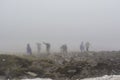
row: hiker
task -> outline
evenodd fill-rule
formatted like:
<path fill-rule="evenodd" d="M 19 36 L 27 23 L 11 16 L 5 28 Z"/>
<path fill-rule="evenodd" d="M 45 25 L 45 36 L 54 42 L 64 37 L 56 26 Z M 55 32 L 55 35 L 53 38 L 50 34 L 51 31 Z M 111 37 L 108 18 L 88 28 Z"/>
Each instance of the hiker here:
<path fill-rule="evenodd" d="M 80 48 L 81 52 L 84 52 L 84 42 L 82 41 L 80 45 Z"/>
<path fill-rule="evenodd" d="M 32 50 L 29 43 L 28 45 L 27 43 L 27 53 L 30 55 L 32 55 Z"/>
<path fill-rule="evenodd" d="M 60 47 L 61 49 L 62 54 L 63 53 L 67 53 L 68 52 L 67 49 L 67 45 L 65 44 Z"/>
<path fill-rule="evenodd" d="M 51 48 L 50 43 L 47 43 L 43 42 L 43 43 L 46 47 L 46 51 L 49 55 L 50 51 L 50 46 Z"/>
<path fill-rule="evenodd" d="M 41 44 L 40 43 L 36 43 L 37 47 L 37 52 L 40 53 L 41 49 Z"/>
<path fill-rule="evenodd" d="M 90 43 L 88 42 L 86 42 L 85 46 L 87 53 L 89 51 Z"/>

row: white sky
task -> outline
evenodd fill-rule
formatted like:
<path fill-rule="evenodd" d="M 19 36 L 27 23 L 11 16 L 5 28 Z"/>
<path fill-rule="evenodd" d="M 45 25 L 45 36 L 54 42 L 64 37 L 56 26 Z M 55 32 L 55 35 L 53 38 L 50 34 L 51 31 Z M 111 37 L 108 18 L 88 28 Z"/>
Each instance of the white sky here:
<path fill-rule="evenodd" d="M 26 45 L 28 43 L 30 43 L 32 48 L 35 50 L 36 45 L 34 44 L 37 42 L 41 42 L 43 41 L 50 42 L 52 46 L 52 49 L 58 51 L 60 46 L 65 43 L 68 44 L 69 48 L 71 51 L 75 50 L 79 50 L 79 44 L 83 41 L 89 41 L 91 44 L 91 50 L 120 50 L 120 0 L 0 0 L 0 47 L 0 51 L 25 51 Z"/>

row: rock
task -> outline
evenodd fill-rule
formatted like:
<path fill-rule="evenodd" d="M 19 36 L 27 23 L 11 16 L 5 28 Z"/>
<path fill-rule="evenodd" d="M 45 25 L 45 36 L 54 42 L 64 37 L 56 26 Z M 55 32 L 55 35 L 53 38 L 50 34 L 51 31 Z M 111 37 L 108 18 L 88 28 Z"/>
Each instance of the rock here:
<path fill-rule="evenodd" d="M 75 70 L 69 70 L 66 72 L 71 73 L 75 73 L 77 71 Z"/>
<path fill-rule="evenodd" d="M 33 79 L 20 79 L 23 80 L 51 80 L 53 79 L 45 78 L 37 78 Z"/>
<path fill-rule="evenodd" d="M 33 77 L 36 77 L 37 75 L 37 74 L 32 72 L 28 72 L 26 73 Z"/>

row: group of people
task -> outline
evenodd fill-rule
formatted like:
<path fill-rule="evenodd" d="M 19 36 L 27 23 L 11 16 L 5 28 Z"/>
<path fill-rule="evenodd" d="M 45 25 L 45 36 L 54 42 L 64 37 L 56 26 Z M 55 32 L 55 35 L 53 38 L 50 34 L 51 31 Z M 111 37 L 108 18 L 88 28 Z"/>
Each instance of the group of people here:
<path fill-rule="evenodd" d="M 89 51 L 90 43 L 88 42 L 87 41 L 84 45 L 84 42 L 81 42 L 80 47 L 81 52 L 83 52 L 87 51 L 88 52 Z M 68 52 L 68 48 L 66 44 L 64 44 L 60 47 L 61 53 L 67 53 Z M 50 43 L 43 42 L 43 43 L 46 47 L 46 51 L 49 55 L 50 54 L 50 50 L 51 46 Z M 31 55 L 32 55 L 32 50 L 30 44 L 28 42 L 27 47 L 27 53 Z M 37 47 L 37 52 L 40 53 L 41 49 L 41 43 L 36 43 Z"/>
<path fill-rule="evenodd" d="M 80 49 L 82 53 L 83 52 L 87 51 L 88 52 L 90 47 L 90 43 L 88 42 L 87 42 L 84 44 L 83 40 L 80 45 Z"/>
<path fill-rule="evenodd" d="M 51 48 L 50 43 L 43 42 L 43 43 L 46 47 L 46 51 L 49 55 L 50 53 L 50 46 Z M 29 43 L 28 42 L 27 47 L 26 49 L 28 54 L 32 55 L 32 50 Z M 41 43 L 36 43 L 37 47 L 37 50 L 39 54 L 41 50 Z"/>

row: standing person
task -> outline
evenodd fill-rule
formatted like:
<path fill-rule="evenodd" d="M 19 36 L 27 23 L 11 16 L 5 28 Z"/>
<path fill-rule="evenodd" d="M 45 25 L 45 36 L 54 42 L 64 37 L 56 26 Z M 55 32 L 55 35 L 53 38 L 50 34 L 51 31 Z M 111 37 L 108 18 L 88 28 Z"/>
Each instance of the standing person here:
<path fill-rule="evenodd" d="M 90 43 L 88 42 L 86 42 L 85 46 L 86 48 L 87 53 L 89 51 Z"/>
<path fill-rule="evenodd" d="M 67 53 L 68 52 L 67 49 L 67 45 L 65 44 L 60 47 L 61 49 L 62 54 L 63 53 Z"/>
<path fill-rule="evenodd" d="M 82 41 L 80 45 L 80 48 L 81 52 L 84 52 L 84 42 Z"/>
<path fill-rule="evenodd" d="M 37 52 L 40 53 L 41 49 L 41 44 L 40 43 L 36 43 L 37 47 Z"/>
<path fill-rule="evenodd" d="M 51 47 L 50 43 L 43 42 L 43 43 L 46 47 L 46 51 L 49 55 L 50 53 L 50 47 Z"/>
<path fill-rule="evenodd" d="M 32 55 L 32 50 L 29 43 L 27 45 L 27 53 L 30 55 Z"/>

